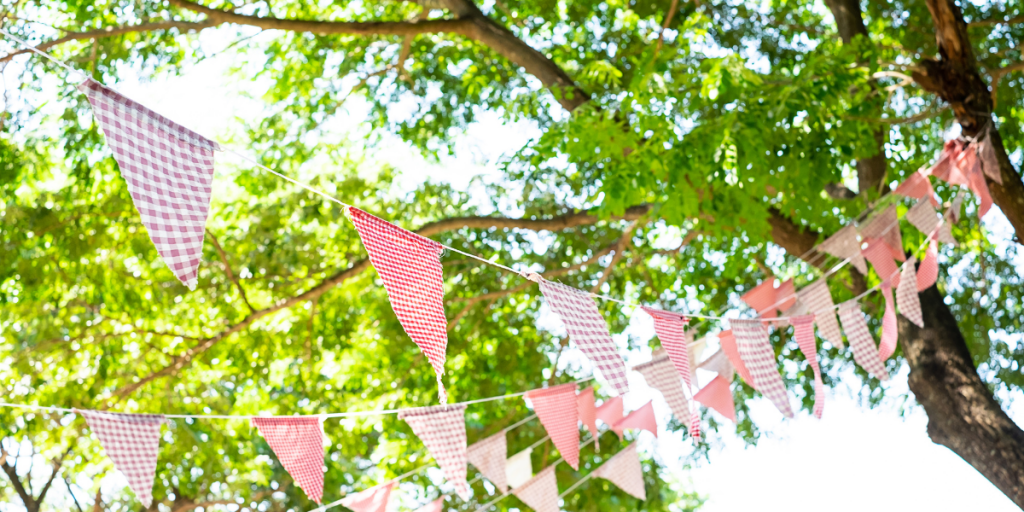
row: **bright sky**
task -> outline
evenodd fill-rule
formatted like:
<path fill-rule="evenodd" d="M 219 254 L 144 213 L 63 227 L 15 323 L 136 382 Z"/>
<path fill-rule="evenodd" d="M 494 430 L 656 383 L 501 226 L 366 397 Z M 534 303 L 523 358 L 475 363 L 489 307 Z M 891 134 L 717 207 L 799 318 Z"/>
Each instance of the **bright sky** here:
<path fill-rule="evenodd" d="M 823 420 L 818 421 L 802 410 L 795 420 L 785 420 L 765 399 L 756 400 L 752 406 L 755 419 L 766 433 L 756 447 L 747 447 L 740 438 L 726 432 L 723 443 L 712 450 L 710 460 L 691 470 L 670 470 L 675 481 L 708 497 L 706 512 L 785 508 L 790 511 L 852 511 L 959 510 L 1009 511 L 1018 509 L 975 470 L 948 449 L 931 443 L 926 433 L 927 418 L 911 397 L 903 418 L 897 403 L 871 410 L 858 404 L 855 391 L 842 388 L 829 391 Z M 247 119 L 254 105 L 236 92 L 247 86 L 224 76 L 228 58 L 219 56 L 177 78 L 142 84 L 128 73 L 115 85 L 122 93 L 214 139 L 237 127 L 236 118 Z M 430 164 L 397 140 L 380 154 L 371 157 L 399 168 L 413 185 L 429 178 L 448 181 L 464 189 L 475 174 L 495 175 L 495 158 L 517 149 L 536 132 L 527 125 L 503 126 L 494 116 L 483 116 L 481 126 L 459 140 L 459 157 L 445 159 L 440 165 Z M 655 453 L 670 468 L 690 450 L 689 440 L 663 431 L 656 442 L 650 434 L 642 434 L 641 446 L 648 455 Z M 630 379 L 635 391 L 626 399 L 627 410 L 654 398 L 661 423 L 668 417 L 668 409 L 657 393 L 650 390 L 635 372 Z M 647 317 L 636 314 L 630 329 L 642 334 L 654 335 Z M 906 373 L 897 376 L 889 386 L 894 392 L 906 391 Z M 649 353 L 629 353 L 628 362 L 634 364 L 649 360 Z M 349 111 L 349 127 L 357 126 L 361 118 L 357 107 Z M 222 39 L 205 40 L 203 44 L 215 49 L 225 45 Z M 1007 224 L 995 208 L 993 221 L 998 227 Z M 1024 418 L 1024 412 L 1019 407 L 1010 412 L 1017 420 Z"/>

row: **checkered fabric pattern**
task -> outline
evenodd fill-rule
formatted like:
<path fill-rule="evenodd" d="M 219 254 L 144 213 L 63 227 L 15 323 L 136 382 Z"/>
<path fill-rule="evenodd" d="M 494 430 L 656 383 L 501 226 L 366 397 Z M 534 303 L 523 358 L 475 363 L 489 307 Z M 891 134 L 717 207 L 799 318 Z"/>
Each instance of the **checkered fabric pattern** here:
<path fill-rule="evenodd" d="M 854 301 L 847 301 L 840 305 L 839 314 L 842 324 L 854 354 L 855 362 L 869 373 L 883 381 L 887 381 L 889 377 L 880 357 L 873 338 L 869 332 L 865 319 L 858 302 Z"/>
<path fill-rule="evenodd" d="M 794 337 L 813 372 L 815 383 L 815 401 L 813 409 L 814 416 L 820 419 L 822 416 L 825 399 L 824 387 L 818 358 L 814 333 L 814 315 L 806 315 L 790 319 L 794 329 Z"/>
<path fill-rule="evenodd" d="M 691 359 L 690 340 L 686 330 L 687 320 L 685 316 L 648 307 L 641 308 L 654 319 L 655 331 L 659 338 L 661 344 L 671 361 L 674 367 L 685 383 L 688 391 L 692 386 L 692 376 L 695 366 Z"/>
<path fill-rule="evenodd" d="M 444 289 L 442 267 L 440 260 L 443 248 L 439 243 L 415 234 L 350 206 L 347 211 L 361 238 L 372 263 L 384 284 L 391 304 L 403 328 L 427 357 L 435 371 L 441 402 L 446 404 L 447 396 L 442 381 L 446 356 L 447 336 L 447 323 L 443 301 Z"/>
<path fill-rule="evenodd" d="M 556 465 L 553 464 L 544 469 L 525 483 L 513 490 L 513 494 L 526 504 L 537 512 L 560 512 L 557 483 L 555 472 Z"/>
<path fill-rule="evenodd" d="M 907 264 L 905 264 L 901 275 L 900 285 L 896 289 L 896 299 L 900 314 L 916 325 L 923 328 L 923 317 L 918 292 L 916 288 L 917 282 L 916 270 L 915 269 L 916 258 L 911 257 Z"/>
<path fill-rule="evenodd" d="M 800 301 L 806 308 L 806 312 L 815 314 L 815 322 L 822 337 L 830 342 L 833 346 L 840 347 L 844 346 L 842 335 L 834 310 L 834 303 L 826 280 L 818 279 L 797 292 Z"/>
<path fill-rule="evenodd" d="M 881 281 L 889 281 L 898 286 L 900 277 L 899 270 L 886 244 L 878 238 L 870 238 L 865 240 L 868 245 L 862 252 L 871 264 Z"/>
<path fill-rule="evenodd" d="M 657 432 L 658 428 L 653 406 L 653 402 L 650 401 L 641 407 L 631 412 L 612 426 L 612 430 L 616 432 L 621 436 L 625 429 L 637 429 L 646 430 L 652 433 L 657 437 Z"/>
<path fill-rule="evenodd" d="M 684 392 L 679 375 L 675 370 L 671 361 L 661 350 L 654 351 L 654 358 L 649 362 L 633 367 L 635 371 L 641 373 L 649 385 L 661 392 L 676 419 L 682 422 L 686 422 L 690 416 L 689 402 Z"/>
<path fill-rule="evenodd" d="M 844 260 L 849 259 L 851 263 L 863 274 L 867 274 L 867 269 L 865 261 L 860 252 L 860 243 L 857 238 L 857 230 L 852 224 L 841 229 L 816 247 L 817 252 L 823 252 Z"/>
<path fill-rule="evenodd" d="M 919 199 L 927 198 L 936 208 L 939 204 L 935 196 L 934 190 L 924 170 L 914 173 L 909 177 L 894 190 L 894 193 L 908 197 Z"/>
<path fill-rule="evenodd" d="M 966 172 L 968 187 L 978 196 L 979 202 L 978 213 L 979 219 L 985 216 L 991 208 L 993 203 L 985 177 L 981 169 L 981 163 L 973 151 L 967 151 L 963 154 L 971 154 L 970 161 L 970 169 Z"/>
<path fill-rule="evenodd" d="M 96 121 L 104 133 L 143 223 L 161 258 L 178 279 L 191 289 L 195 289 L 211 199 L 214 170 L 214 151 L 220 149 L 216 143 L 87 78 L 78 87 L 92 105 Z"/>
<path fill-rule="evenodd" d="M 447 480 L 453 485 L 457 494 L 464 500 L 469 500 L 470 491 L 467 481 L 467 441 L 464 412 L 466 408 L 465 404 L 426 407 L 403 410 L 398 413 L 398 418 L 406 421 L 421 440 L 443 471 Z"/>
<path fill-rule="evenodd" d="M 951 206 L 948 210 L 953 223 L 958 223 L 960 216 L 962 212 L 962 205 L 965 198 L 965 194 L 963 190 L 959 190 L 954 198 L 951 202 Z"/>
<path fill-rule="evenodd" d="M 551 387 L 529 391 L 526 396 L 530 401 L 536 414 L 550 436 L 553 443 L 567 463 L 574 469 L 579 469 L 579 430 L 578 423 L 579 417 L 575 382 Z"/>
<path fill-rule="evenodd" d="M 978 144 L 977 149 L 982 164 L 984 175 L 988 177 L 998 184 L 1002 184 L 1001 170 L 996 152 L 991 139 L 991 129 L 986 133 L 986 138 Z"/>
<path fill-rule="evenodd" d="M 920 231 L 930 237 L 939 225 L 940 218 L 934 208 L 924 201 L 919 201 L 906 212 L 905 218 Z M 934 234 L 941 243 L 958 244 L 952 236 L 949 223 L 943 223 L 939 230 Z"/>
<path fill-rule="evenodd" d="M 749 370 L 756 389 L 763 394 L 788 418 L 792 418 L 793 414 L 785 387 L 777 368 L 777 359 L 769 340 L 767 332 L 761 322 L 757 320 L 730 320 L 730 324 L 735 335 L 740 357 Z"/>
<path fill-rule="evenodd" d="M 963 145 L 959 140 L 954 139 L 946 142 L 938 160 L 927 172 L 929 174 L 941 180 L 946 181 L 954 185 L 966 183 L 966 179 L 960 172 L 956 164 L 956 162 L 962 151 Z"/>
<path fill-rule="evenodd" d="M 917 281 L 916 286 L 918 293 L 930 287 L 936 282 L 938 275 L 937 253 L 938 249 L 938 245 L 936 239 L 930 239 L 925 258 L 921 263 L 916 272 Z"/>
<path fill-rule="evenodd" d="M 882 321 L 883 327 L 881 339 L 878 350 L 880 359 L 883 361 L 887 360 L 895 351 L 897 344 L 897 323 L 896 312 L 891 285 L 884 281 L 881 286 L 881 291 L 885 301 L 886 306 Z"/>
<path fill-rule="evenodd" d="M 466 454 L 468 462 L 476 467 L 501 493 L 507 493 L 508 489 L 506 475 L 507 442 L 506 431 L 502 430 L 498 433 L 477 442 L 467 448 Z"/>
<path fill-rule="evenodd" d="M 646 500 L 646 495 L 642 469 L 635 443 L 632 443 L 594 470 L 594 476 L 608 480 L 625 492 L 640 500 Z"/>
<path fill-rule="evenodd" d="M 734 423 L 736 422 L 735 413 L 735 405 L 729 382 L 723 376 L 719 375 L 697 393 L 694 396 L 694 400 L 714 410 Z"/>
<path fill-rule="evenodd" d="M 740 353 L 733 330 L 727 330 L 719 333 L 718 337 L 721 349 L 726 355 L 729 360 L 736 371 L 745 382 L 756 389 L 757 385 L 740 355 Z"/>
<path fill-rule="evenodd" d="M 589 430 L 595 442 L 595 448 L 599 451 L 599 432 L 596 421 L 597 417 L 595 402 L 595 396 L 593 387 L 589 387 L 577 395 L 577 408 L 580 420 Z"/>
<path fill-rule="evenodd" d="M 415 512 L 443 512 L 444 509 L 445 497 L 443 496 L 415 510 Z"/>
<path fill-rule="evenodd" d="M 321 419 L 316 417 L 252 417 L 251 423 L 266 441 L 286 471 L 311 500 L 320 503 L 323 495 L 324 479 L 324 440 Z"/>
<path fill-rule="evenodd" d="M 354 512 L 386 512 L 391 493 L 396 484 L 395 480 L 366 490 L 342 499 L 341 504 Z"/>
<path fill-rule="evenodd" d="M 124 475 L 131 490 L 147 509 L 152 503 L 152 490 L 159 450 L 161 425 L 166 421 L 162 415 L 124 414 L 76 410 L 76 414 L 81 414 L 86 420 L 89 427 L 96 436 L 108 457 L 113 461 L 115 468 Z"/>
<path fill-rule="evenodd" d="M 896 206 L 891 204 L 886 209 L 872 217 L 860 230 L 860 236 L 865 240 L 871 238 L 879 239 L 883 241 L 889 250 L 892 257 L 898 261 L 903 262 L 906 258 L 903 249 L 902 238 L 896 208 Z"/>
<path fill-rule="evenodd" d="M 700 364 L 699 368 L 718 374 L 728 381 L 732 380 L 735 370 L 724 351 L 718 350 L 711 356 Z"/>
<path fill-rule="evenodd" d="M 527 482 L 533 477 L 531 456 L 532 454 L 532 448 L 528 448 L 507 459 L 506 463 L 506 474 L 507 482 L 510 488 L 516 488 Z"/>
<path fill-rule="evenodd" d="M 601 315 L 592 297 L 581 291 L 552 281 L 540 280 L 540 288 L 551 309 L 562 319 L 570 338 L 600 371 L 604 379 L 618 395 L 622 395 L 629 391 L 626 366 L 611 337 L 606 321 Z"/>

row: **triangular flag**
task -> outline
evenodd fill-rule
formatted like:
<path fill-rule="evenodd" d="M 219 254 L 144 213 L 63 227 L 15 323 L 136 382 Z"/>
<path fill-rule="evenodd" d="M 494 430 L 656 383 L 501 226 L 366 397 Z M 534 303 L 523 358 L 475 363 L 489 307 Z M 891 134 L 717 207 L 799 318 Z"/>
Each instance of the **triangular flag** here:
<path fill-rule="evenodd" d="M 971 158 L 972 162 L 970 171 L 967 175 L 967 183 L 969 188 L 978 196 L 979 202 L 978 213 L 979 219 L 983 218 L 991 208 L 993 203 L 988 186 L 983 173 L 980 168 L 980 164 L 976 156 Z"/>
<path fill-rule="evenodd" d="M 939 203 L 935 197 L 935 192 L 925 171 L 919 171 L 912 174 L 892 192 L 908 197 L 919 199 L 927 198 L 933 205 L 937 207 Z"/>
<path fill-rule="evenodd" d="M 732 330 L 725 330 L 718 334 L 721 350 L 725 353 L 732 365 L 746 383 L 756 389 L 756 385 L 742 358 L 741 358 L 734 334 Z"/>
<path fill-rule="evenodd" d="M 850 225 L 841 229 L 816 247 L 817 252 L 824 252 L 844 260 L 848 260 L 863 274 L 867 274 L 867 269 L 865 261 L 860 252 L 860 243 L 857 239 L 857 232 L 854 226 Z"/>
<path fill-rule="evenodd" d="M 541 279 L 539 283 L 542 292 L 549 306 L 562 319 L 570 338 L 599 371 L 614 391 L 621 395 L 629 391 L 626 366 L 609 332 L 607 324 L 591 296 L 582 291 L 571 287 Z"/>
<path fill-rule="evenodd" d="M 661 392 L 677 420 L 685 423 L 690 417 L 689 403 L 682 387 L 679 374 L 675 370 L 672 363 L 662 350 L 655 350 L 652 361 L 633 367 L 635 371 L 641 373 L 649 385 Z"/>
<path fill-rule="evenodd" d="M 896 299 L 900 314 L 919 327 L 924 327 L 922 312 L 918 292 L 916 288 L 917 280 L 915 266 L 915 258 L 911 257 L 909 261 L 904 265 L 899 286 L 896 291 Z"/>
<path fill-rule="evenodd" d="M 596 421 L 597 417 L 594 391 L 593 387 L 589 387 L 577 394 L 577 408 L 580 420 L 589 430 L 595 442 L 595 449 L 599 451 L 599 432 Z"/>
<path fill-rule="evenodd" d="M 690 350 L 689 349 L 690 375 L 690 381 L 688 385 L 691 389 L 696 382 L 696 375 L 695 371 L 703 353 L 707 347 L 707 337 L 704 337 L 699 340 L 689 344 Z M 688 332 L 687 335 L 688 339 L 693 335 Z"/>
<path fill-rule="evenodd" d="M 921 263 L 916 272 L 917 281 L 916 286 L 919 293 L 932 286 L 936 282 L 938 275 L 938 264 L 937 260 L 938 256 L 938 246 L 937 242 L 933 237 L 929 242 L 925 258 Z"/>
<path fill-rule="evenodd" d="M 354 512 L 386 512 L 391 492 L 396 484 L 395 480 L 346 497 L 341 500 L 341 504 Z"/>
<path fill-rule="evenodd" d="M 321 418 L 317 417 L 301 416 L 303 417 L 252 417 L 251 423 L 266 441 L 277 457 L 286 471 L 311 500 L 320 503 L 323 495 L 324 477 L 324 437 Z"/>
<path fill-rule="evenodd" d="M 441 497 L 417 509 L 415 512 L 443 512 L 444 508 L 445 498 L 446 497 L 442 496 Z"/>
<path fill-rule="evenodd" d="M 503 430 L 498 433 L 477 442 L 467 448 L 467 461 L 472 464 L 502 493 L 507 493 L 506 469 L 507 447 L 506 432 Z"/>
<path fill-rule="evenodd" d="M 597 409 L 596 414 L 597 418 L 610 427 L 623 418 L 624 412 L 623 401 L 621 396 L 617 396 L 604 401 Z"/>
<path fill-rule="evenodd" d="M 567 463 L 574 469 L 579 469 L 579 435 L 578 422 L 579 418 L 575 382 L 546 388 L 529 391 L 525 397 L 530 400 L 535 412 L 551 438 L 553 443 Z"/>
<path fill-rule="evenodd" d="M 195 290 L 211 200 L 214 171 L 214 152 L 220 149 L 216 143 L 150 110 L 91 79 L 87 79 L 78 86 L 92 106 L 95 118 L 105 135 L 143 224 L 162 259 L 178 279 L 191 289 Z"/>
<path fill-rule="evenodd" d="M 813 415 L 819 419 L 822 417 L 825 398 L 824 389 L 817 353 L 816 344 L 814 334 L 814 315 L 806 315 L 790 319 L 795 329 L 794 337 L 813 371 L 815 382 L 815 401 L 813 409 Z"/>
<path fill-rule="evenodd" d="M 889 375 L 882 362 L 861 310 L 858 302 L 851 300 L 840 305 L 839 314 L 843 327 L 853 351 L 856 363 L 872 375 L 883 381 L 889 380 Z"/>
<path fill-rule="evenodd" d="M 956 245 L 956 240 L 953 238 L 949 229 L 949 223 L 942 222 L 942 228 L 935 230 L 940 224 L 940 218 L 936 211 L 927 202 L 920 201 L 909 209 L 905 217 L 910 223 L 927 236 L 935 236 L 939 241 Z"/>
<path fill-rule="evenodd" d="M 999 160 L 997 156 L 992 138 L 993 129 L 990 125 L 986 132 L 986 138 L 980 144 L 977 149 L 983 168 L 984 174 L 998 184 L 1003 184 Z"/>
<path fill-rule="evenodd" d="M 695 401 L 699 402 L 719 413 L 734 423 L 736 422 L 735 409 L 735 404 L 728 380 L 719 375 L 697 393 L 694 396 Z"/>
<path fill-rule="evenodd" d="M 835 347 L 844 347 L 841 331 L 835 315 L 835 307 L 826 279 L 818 279 L 797 292 L 800 302 L 806 306 L 806 312 L 815 314 L 815 322 L 822 337 L 830 342 Z"/>
<path fill-rule="evenodd" d="M 882 321 L 883 327 L 881 339 L 878 350 L 880 359 L 883 361 L 887 360 L 895 351 L 897 344 L 897 322 L 895 306 L 891 286 L 888 281 L 884 281 L 881 285 L 881 290 L 886 306 Z"/>
<path fill-rule="evenodd" d="M 890 204 L 886 209 L 872 217 L 860 230 L 860 235 L 863 240 L 874 239 L 878 239 L 883 241 L 894 259 L 901 262 L 906 259 L 903 249 L 901 233 L 895 204 Z"/>
<path fill-rule="evenodd" d="M 646 500 L 646 494 L 642 469 L 635 443 L 632 443 L 612 457 L 594 471 L 594 476 L 608 480 L 628 494 L 640 500 Z"/>
<path fill-rule="evenodd" d="M 94 411 L 74 410 L 85 418 L 89 427 L 98 439 L 108 457 L 113 461 L 115 468 L 123 474 L 130 488 L 144 507 L 149 508 L 152 503 L 152 490 L 159 450 L 161 424 L 165 421 L 163 415 L 124 414 Z"/>
<path fill-rule="evenodd" d="M 778 311 L 785 311 L 794 305 L 797 299 L 793 279 L 785 280 L 778 288 L 774 288 L 774 278 L 764 281 L 759 285 L 742 296 L 741 299 L 754 309 L 761 318 L 775 318 Z"/>
<path fill-rule="evenodd" d="M 958 223 L 962 212 L 963 203 L 965 196 L 965 192 L 961 188 L 957 193 L 947 211 L 951 220 L 952 218 L 952 223 Z"/>
<path fill-rule="evenodd" d="M 464 500 L 468 500 L 470 492 L 466 477 L 467 473 L 467 442 L 464 413 L 467 404 L 453 404 L 402 410 L 398 414 L 399 419 L 405 420 L 420 439 L 443 471 L 448 482 L 453 485 L 457 494 Z"/>
<path fill-rule="evenodd" d="M 708 371 L 713 372 L 723 377 L 728 381 L 732 380 L 735 370 L 733 366 L 729 361 L 724 351 L 720 350 L 717 351 L 705 361 L 700 364 L 699 368 Z"/>
<path fill-rule="evenodd" d="M 865 240 L 868 245 L 862 252 L 865 257 L 870 261 L 878 276 L 879 280 L 884 281 L 891 281 L 898 286 L 899 276 L 899 270 L 887 246 L 882 240 L 875 238 L 870 238 Z"/>
<path fill-rule="evenodd" d="M 527 505 L 538 512 L 559 512 L 559 501 L 557 483 L 554 464 L 544 469 L 528 481 L 513 490 L 514 494 Z"/>
<path fill-rule="evenodd" d="M 652 433 L 657 437 L 657 424 L 652 401 L 650 401 L 638 409 L 633 411 L 628 415 L 612 426 L 613 430 L 620 434 L 626 429 L 639 429 L 646 430 Z"/>
<path fill-rule="evenodd" d="M 689 340 L 685 328 L 687 324 L 686 317 L 675 313 L 667 312 L 647 307 L 641 308 L 654 319 L 655 332 L 678 374 L 684 381 L 688 390 L 692 386 L 691 381 L 693 368 Z"/>
<path fill-rule="evenodd" d="M 528 481 L 533 477 L 531 457 L 532 452 L 532 448 L 528 448 L 509 458 L 506 462 L 506 479 L 510 488 L 516 488 Z"/>
<path fill-rule="evenodd" d="M 930 168 L 923 172 L 927 175 L 931 175 L 943 181 L 948 181 L 952 170 L 954 161 L 961 151 L 959 141 L 954 139 L 945 142 L 943 149 L 936 163 Z"/>
<path fill-rule="evenodd" d="M 764 326 L 759 320 L 730 320 L 730 324 L 735 335 L 740 357 L 749 370 L 753 381 L 753 387 L 764 395 L 788 418 L 792 418 L 793 414 L 785 387 L 777 368 L 777 359 Z"/>

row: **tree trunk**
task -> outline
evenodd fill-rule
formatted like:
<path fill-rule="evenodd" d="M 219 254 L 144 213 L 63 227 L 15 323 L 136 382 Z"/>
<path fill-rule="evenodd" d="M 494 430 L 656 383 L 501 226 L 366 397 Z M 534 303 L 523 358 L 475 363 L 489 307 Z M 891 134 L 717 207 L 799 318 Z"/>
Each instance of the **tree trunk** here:
<path fill-rule="evenodd" d="M 909 386 L 928 415 L 928 434 L 935 443 L 945 446 L 963 458 L 1020 507 L 1024 509 L 1024 433 L 1002 409 L 978 374 L 971 355 L 954 317 L 935 284 L 920 294 L 925 327 L 920 328 L 899 315 L 899 335 L 905 356 L 910 366 Z"/>

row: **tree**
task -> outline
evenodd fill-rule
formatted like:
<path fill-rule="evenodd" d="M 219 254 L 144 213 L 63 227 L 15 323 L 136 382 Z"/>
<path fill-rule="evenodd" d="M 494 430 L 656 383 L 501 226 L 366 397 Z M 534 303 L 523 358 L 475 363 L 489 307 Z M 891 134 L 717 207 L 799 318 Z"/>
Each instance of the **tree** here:
<path fill-rule="evenodd" d="M 308 179 L 451 246 L 520 263 L 574 285 L 681 310 L 694 298 L 708 311 L 727 305 L 731 295 L 775 274 L 795 276 L 799 284 L 829 265 L 812 246 L 871 206 L 891 201 L 890 185 L 934 159 L 951 121 L 969 138 L 992 132 L 1004 183 L 987 183 L 1020 242 L 1024 235 L 1024 184 L 1009 156 L 1021 148 L 1021 14 L 995 4 L 960 6 L 950 0 L 917 3 L 828 1 L 831 19 L 809 2 L 744 3 L 496 2 L 487 11 L 467 0 L 312 5 L 304 2 L 211 3 L 171 0 L 167 4 L 138 6 L 131 2 L 6 4 L 5 27 L 32 39 L 107 83 L 116 84 L 118 65 L 171 74 L 204 56 L 189 45 L 191 31 L 238 30 L 240 60 L 249 59 L 272 84 L 264 99 L 271 110 L 245 133 L 265 164 Z M 3 282 L 6 387 L 19 401 L 116 408 L 245 411 L 273 402 L 276 413 L 432 403 L 432 375 L 396 322 L 354 235 L 337 208 L 251 169 L 239 168 L 216 206 L 197 292 L 185 293 L 156 259 L 109 158 L 97 160 L 103 143 L 81 100 L 64 90 L 76 103 L 58 120 L 64 145 L 56 149 L 30 128 L 38 119 L 32 99 L 9 111 L 4 141 Z M 1001 253 L 986 228 L 969 215 L 953 230 L 962 245 L 944 249 L 944 269 L 961 260 L 958 285 L 939 285 L 920 294 L 927 316 L 924 330 L 900 318 L 901 350 L 888 368 L 909 365 L 911 390 L 928 415 L 931 437 L 960 455 L 1024 508 L 1024 433 L 1006 416 L 993 392 L 1019 389 L 1017 368 L 1024 353 L 990 339 L 990 332 L 1020 332 L 1021 275 L 1012 265 L 1016 245 Z M 560 377 L 558 359 L 566 343 L 536 328 L 537 292 L 528 282 L 450 255 L 445 261 L 451 336 L 448 383 L 457 399 L 506 393 Z M 328 123 L 353 93 L 368 101 L 374 134 L 395 133 L 430 156 L 453 150 L 453 135 L 468 129 L 484 110 L 539 125 L 542 135 L 505 160 L 506 179 L 523 187 L 512 216 L 499 201 L 471 208 L 462 194 L 435 183 L 397 197 L 389 170 L 373 181 L 358 177 L 347 144 L 331 142 Z M 279 465 L 272 481 L 254 456 L 270 453 L 239 431 L 198 423 L 176 425 L 160 459 L 184 462 L 159 469 L 157 491 L 176 509 L 286 486 Z M 354 424 L 332 451 L 328 488 L 358 489 L 374 479 L 352 477 L 371 460 L 386 460 L 386 472 L 401 473 L 417 464 L 397 457 L 417 447 L 399 421 L 374 419 Z M 4 413 L 10 439 L 27 439 L 56 459 L 73 439 L 53 439 L 52 416 Z M 519 419 L 526 410 L 509 402 L 472 417 L 471 441 Z M 878 280 L 845 269 L 830 281 L 836 298 L 852 298 Z M 826 345 L 821 352 L 828 379 L 852 364 L 847 352 Z M 103 465 L 80 455 L 63 469 L 96 478 Z M 784 377 L 810 402 L 809 368 Z M 780 335 L 774 339 L 780 358 L 802 360 L 795 343 Z M 580 506 L 617 507 L 621 496 L 598 492 Z M 22 83 L 30 88 L 51 65 L 41 61 L 26 68 Z M 613 331 L 620 331 L 626 318 L 615 304 L 602 304 Z M 759 434 L 740 404 L 740 430 L 753 442 Z M 886 391 L 861 372 L 869 398 L 879 401 Z M 314 156 L 329 157 L 346 172 L 305 164 Z M 651 508 L 665 507 L 674 496 L 662 485 Z M 403 118 L 389 107 L 408 99 L 415 107 Z M 290 486 L 275 504 L 296 503 L 300 493 Z M 921 236 L 906 229 L 907 249 L 919 246 Z M 754 396 L 749 386 L 736 384 L 738 398 Z M 247 39 L 257 31 L 273 31 L 257 44 Z M 506 184 L 494 184 L 493 198 L 507 196 Z M 954 191 L 940 184 L 937 192 L 948 202 Z M 787 257 L 772 259 L 771 247 L 781 247 Z M 83 437 L 82 453 L 99 453 Z M 519 448 L 537 438 L 533 429 Z"/>

